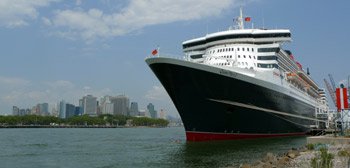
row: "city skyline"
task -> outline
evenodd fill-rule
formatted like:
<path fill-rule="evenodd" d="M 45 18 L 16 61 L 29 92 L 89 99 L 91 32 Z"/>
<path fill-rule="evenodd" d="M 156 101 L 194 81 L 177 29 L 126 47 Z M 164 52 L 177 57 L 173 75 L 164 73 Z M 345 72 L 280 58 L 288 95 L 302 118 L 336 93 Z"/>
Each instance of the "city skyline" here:
<path fill-rule="evenodd" d="M 30 115 L 53 116 L 61 118 L 69 118 L 73 116 L 88 115 L 94 117 L 107 114 L 114 115 L 120 115 L 136 117 L 137 116 L 141 117 L 160 118 L 165 119 L 169 117 L 174 119 L 174 116 L 168 114 L 164 109 L 160 109 L 162 115 L 158 116 L 157 111 L 152 103 L 148 103 L 146 107 L 139 109 L 138 102 L 129 102 L 129 97 L 122 95 L 112 96 L 108 95 L 98 98 L 91 95 L 86 95 L 79 99 L 79 104 L 73 104 L 64 100 L 59 100 L 56 104 L 40 103 L 30 107 L 20 107 L 16 105 L 13 105 L 11 115 L 17 116 Z"/>
<path fill-rule="evenodd" d="M 51 0 L 29 1 L 2 0 L 0 4 L 0 44 L 1 48 L 0 59 L 0 115 L 9 114 L 14 104 L 25 107 L 41 102 L 53 104 L 62 99 L 75 104 L 84 95 L 90 94 L 99 98 L 105 95 L 118 95 L 126 92 L 134 101 L 139 103 L 139 107 L 146 107 L 149 102 L 156 104 L 160 109 L 166 109 L 173 116 L 178 116 L 176 109 L 162 86 L 144 62 L 144 58 L 150 55 L 153 50 L 159 46 L 160 52 L 181 57 L 182 53 L 181 43 L 186 40 L 220 30 L 226 29 L 232 25 L 232 19 L 237 16 L 239 7 L 243 6 L 245 14 L 251 17 L 251 21 L 255 27 L 272 28 L 286 28 L 291 30 L 293 42 L 285 45 L 285 49 L 291 49 L 297 60 L 310 69 L 311 75 L 320 86 L 324 87 L 323 78 L 327 78 L 328 73 L 333 75 L 337 84 L 347 79 L 346 68 L 350 58 L 346 56 L 347 40 L 350 36 L 350 26 L 345 17 L 350 15 L 350 2 L 344 0 L 335 2 L 303 1 L 224 0 L 219 3 L 215 1 L 161 1 L 153 0 L 137 1 L 133 0 L 119 1 L 71 1 Z"/>

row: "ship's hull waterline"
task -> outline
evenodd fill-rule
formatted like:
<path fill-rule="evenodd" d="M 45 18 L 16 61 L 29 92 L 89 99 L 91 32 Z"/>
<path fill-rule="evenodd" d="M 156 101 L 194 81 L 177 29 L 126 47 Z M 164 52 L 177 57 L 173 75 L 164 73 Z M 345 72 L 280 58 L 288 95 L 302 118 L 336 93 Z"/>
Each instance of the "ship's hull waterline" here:
<path fill-rule="evenodd" d="M 187 141 L 194 141 L 217 140 L 238 139 L 259 138 L 288 136 L 303 135 L 310 130 L 310 125 L 314 124 L 313 116 L 315 107 L 291 96 L 252 82 L 241 80 L 233 75 L 229 76 L 202 69 L 210 66 L 181 60 L 177 60 L 170 58 L 152 57 L 145 60 L 165 88 L 177 109 L 185 126 Z"/>

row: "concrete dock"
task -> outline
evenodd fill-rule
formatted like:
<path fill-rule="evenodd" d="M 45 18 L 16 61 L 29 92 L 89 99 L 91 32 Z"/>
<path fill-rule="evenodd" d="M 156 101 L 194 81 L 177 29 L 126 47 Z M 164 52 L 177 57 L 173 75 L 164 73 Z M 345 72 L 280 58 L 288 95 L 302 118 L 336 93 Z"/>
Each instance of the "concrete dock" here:
<path fill-rule="evenodd" d="M 350 144 L 350 137 L 338 136 L 336 137 L 332 135 L 325 135 L 323 136 L 315 136 L 307 137 L 307 144 L 315 144 L 319 143 L 324 144 L 332 144 L 336 145 L 341 144 Z"/>

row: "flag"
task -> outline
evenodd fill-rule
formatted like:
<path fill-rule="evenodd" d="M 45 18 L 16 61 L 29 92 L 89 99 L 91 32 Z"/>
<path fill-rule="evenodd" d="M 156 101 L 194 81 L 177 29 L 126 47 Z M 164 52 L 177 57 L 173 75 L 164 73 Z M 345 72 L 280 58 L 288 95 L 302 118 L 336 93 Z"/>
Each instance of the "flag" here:
<path fill-rule="evenodd" d="M 152 52 L 152 55 L 154 55 L 158 54 L 158 50 L 156 49 L 155 48 Z"/>
<path fill-rule="evenodd" d="M 245 17 L 245 21 L 248 22 L 252 21 L 251 20 L 251 18 L 249 17 Z"/>

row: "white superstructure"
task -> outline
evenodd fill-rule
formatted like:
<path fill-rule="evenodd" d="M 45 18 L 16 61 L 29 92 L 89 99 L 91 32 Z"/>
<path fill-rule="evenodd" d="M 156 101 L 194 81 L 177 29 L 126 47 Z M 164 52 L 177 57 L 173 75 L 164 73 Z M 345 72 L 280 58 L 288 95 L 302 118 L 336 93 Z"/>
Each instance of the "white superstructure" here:
<path fill-rule="evenodd" d="M 235 19 L 236 23 L 235 29 L 230 28 L 229 30 L 213 33 L 199 38 L 193 39 L 183 42 L 183 50 L 188 61 L 199 63 L 215 67 L 249 76 L 261 81 L 267 82 L 276 85 L 288 94 L 293 95 L 298 99 L 300 99 L 309 104 L 316 107 L 315 111 L 327 111 L 328 107 L 324 92 L 310 77 L 309 72 L 305 72 L 301 64 L 294 59 L 294 57 L 290 51 L 282 49 L 282 45 L 291 41 L 291 32 L 287 29 L 275 29 L 271 30 L 265 29 L 244 29 L 244 17 L 241 9 L 240 16 Z"/>

